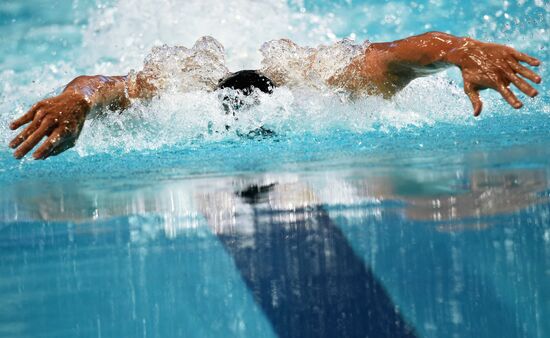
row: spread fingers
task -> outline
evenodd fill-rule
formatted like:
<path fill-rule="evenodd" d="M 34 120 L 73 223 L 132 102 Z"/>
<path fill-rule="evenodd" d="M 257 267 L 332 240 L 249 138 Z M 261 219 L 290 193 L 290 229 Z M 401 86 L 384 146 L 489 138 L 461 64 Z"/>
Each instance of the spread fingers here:
<path fill-rule="evenodd" d="M 11 122 L 10 126 L 10 129 L 14 130 L 27 123 L 32 121 L 36 113 L 40 107 L 40 103 L 37 103 L 28 110 L 24 115 L 17 119 Z"/>
<path fill-rule="evenodd" d="M 509 88 L 502 84 L 495 88 L 509 104 L 516 109 L 520 109 L 523 105 L 521 102 Z"/>
<path fill-rule="evenodd" d="M 19 146 L 22 143 L 35 131 L 39 128 L 40 124 L 38 121 L 33 121 L 30 125 L 25 128 L 22 132 L 11 141 L 9 145 L 11 148 L 15 148 Z"/>
<path fill-rule="evenodd" d="M 532 66 L 538 66 L 540 65 L 540 61 L 539 60 L 524 53 L 514 50 L 513 55 L 518 61 L 519 61 L 525 62 Z"/>
<path fill-rule="evenodd" d="M 63 135 L 63 127 L 58 127 L 46 140 L 34 153 L 33 156 L 36 159 L 44 159 L 48 157 L 52 152 L 55 148 L 62 144 L 64 140 Z"/>
<path fill-rule="evenodd" d="M 508 74 L 508 77 L 511 82 L 519 89 L 524 93 L 529 96 L 532 97 L 536 96 L 539 92 L 535 89 L 524 80 L 518 76 L 514 74 Z"/>
<path fill-rule="evenodd" d="M 537 84 L 541 82 L 541 77 L 533 71 L 527 68 L 514 61 L 510 61 L 508 62 L 513 71 L 519 74 L 533 82 Z"/>
<path fill-rule="evenodd" d="M 26 155 L 36 145 L 51 129 L 51 125 L 45 120 L 36 131 L 35 131 L 20 145 L 14 153 L 14 156 L 19 159 Z"/>

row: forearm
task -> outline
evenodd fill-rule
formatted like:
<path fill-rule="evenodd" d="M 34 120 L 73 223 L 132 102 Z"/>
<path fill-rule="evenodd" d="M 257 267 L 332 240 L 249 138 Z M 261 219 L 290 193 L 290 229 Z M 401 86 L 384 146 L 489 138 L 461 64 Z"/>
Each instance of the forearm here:
<path fill-rule="evenodd" d="M 449 34 L 438 32 L 430 32 L 391 42 L 379 43 L 374 43 L 369 47 L 384 55 L 383 59 L 389 72 L 413 71 L 415 76 L 420 76 L 428 74 L 453 64 L 453 51 L 466 45 L 470 39 L 457 37 Z"/>
<path fill-rule="evenodd" d="M 386 97 L 390 97 L 403 88 L 414 79 L 423 76 L 429 75 L 453 64 L 451 57 L 453 51 L 467 43 L 467 39 L 456 37 L 448 34 L 436 32 L 431 32 L 391 42 L 373 43 L 369 46 L 362 57 L 356 59 L 351 63 L 340 77 L 335 79 L 334 84 L 345 88 L 353 92 L 367 91 L 372 94 L 380 94 Z"/>
<path fill-rule="evenodd" d="M 69 95 L 73 95 L 77 97 L 82 97 L 89 106 L 90 111 L 105 109 L 116 110 L 127 108 L 131 103 L 131 99 L 136 98 L 149 98 L 153 93 L 153 88 L 146 83 L 140 73 L 132 79 L 128 76 L 105 76 L 101 75 L 91 76 L 80 76 L 71 81 L 64 89 L 63 94 Z"/>
<path fill-rule="evenodd" d="M 106 76 L 99 75 L 95 76 L 80 76 L 71 81 L 65 88 L 62 95 L 73 95 L 76 97 L 81 97 L 88 105 L 90 111 L 106 108 L 113 110 L 126 108 L 130 102 L 128 92 L 128 86 L 127 76 Z"/>

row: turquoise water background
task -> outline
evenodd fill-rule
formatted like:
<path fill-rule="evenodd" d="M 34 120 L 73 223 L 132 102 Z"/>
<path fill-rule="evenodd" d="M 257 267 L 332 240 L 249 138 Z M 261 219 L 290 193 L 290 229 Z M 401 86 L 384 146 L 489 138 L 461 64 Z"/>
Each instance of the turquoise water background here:
<path fill-rule="evenodd" d="M 230 337 L 300 336 L 548 337 L 550 311 L 550 99 L 548 95 L 550 6 L 542 1 L 459 1 L 281 2 L 147 1 L 143 0 L 89 1 L 1 1 L 0 13 L 0 336 L 11 337 Z M 428 30 L 438 30 L 512 45 L 541 59 L 542 82 L 537 99 L 524 98 L 525 108 L 518 112 L 506 106 L 495 93 L 483 93 L 485 111 L 475 119 L 460 87 L 460 75 L 456 69 L 414 83 L 390 102 L 371 97 L 350 104 L 332 96 L 281 90 L 237 126 L 252 129 L 260 122 L 276 130 L 277 136 L 264 139 L 239 137 L 232 133 L 212 133 L 207 126 L 222 113 L 210 108 L 211 98 L 205 92 L 160 99 L 150 105 L 88 121 L 76 148 L 46 161 L 14 160 L 6 144 L 15 134 L 6 128 L 11 119 L 79 74 L 124 74 L 138 68 L 150 48 L 161 43 L 191 45 L 200 35 L 213 35 L 225 45 L 231 70 L 258 67 L 257 48 L 266 40 L 287 36 L 303 44 L 327 43 L 343 36 L 376 41 L 396 39 Z"/>

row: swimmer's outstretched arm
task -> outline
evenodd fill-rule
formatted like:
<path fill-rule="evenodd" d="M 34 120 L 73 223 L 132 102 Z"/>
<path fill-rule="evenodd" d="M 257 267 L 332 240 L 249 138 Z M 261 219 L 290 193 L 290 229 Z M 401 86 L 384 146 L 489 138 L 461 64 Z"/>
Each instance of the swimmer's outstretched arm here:
<path fill-rule="evenodd" d="M 28 112 L 10 124 L 10 129 L 14 130 L 26 124 L 30 123 L 23 131 L 10 142 L 9 146 L 15 149 L 14 156 L 19 159 L 23 157 L 39 143 L 47 135 L 47 139 L 33 154 L 34 159 L 44 159 L 50 156 L 56 155 L 74 146 L 83 126 L 86 117 L 93 111 L 105 108 L 116 110 L 124 109 L 129 106 L 131 98 L 147 98 L 153 95 L 154 89 L 139 73 L 134 81 L 130 81 L 128 76 L 80 76 L 76 78 L 67 85 L 61 94 L 41 101 L 32 106 Z"/>
<path fill-rule="evenodd" d="M 464 90 L 472 103 L 475 117 L 480 114 L 482 107 L 479 91 L 488 88 L 498 91 L 511 106 L 517 109 L 522 107 L 522 103 L 510 89 L 508 85 L 512 83 L 525 94 L 532 97 L 539 93 L 524 78 L 538 84 L 542 81 L 540 76 L 519 62 L 523 62 L 536 67 L 541 63 L 536 59 L 507 46 L 491 43 L 487 43 L 468 38 L 463 38 L 439 32 L 430 32 L 423 34 L 392 42 L 380 43 L 372 43 L 367 49 L 364 55 L 350 64 L 343 75 L 351 79 L 359 79 L 350 81 L 351 90 L 360 87 L 374 87 L 374 91 L 389 97 L 403 88 L 415 78 L 427 75 L 446 67 L 454 65 L 461 69 L 464 82 Z"/>

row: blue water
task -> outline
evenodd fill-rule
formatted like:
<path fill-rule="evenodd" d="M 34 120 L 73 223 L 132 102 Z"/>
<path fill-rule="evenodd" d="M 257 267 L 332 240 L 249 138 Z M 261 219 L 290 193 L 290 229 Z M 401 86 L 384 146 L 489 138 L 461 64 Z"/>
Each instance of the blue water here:
<path fill-rule="evenodd" d="M 550 8 L 544 1 L 475 2 L 450 1 L 292 2 L 248 2 L 112 0 L 50 1 L 1 1 L 0 7 L 0 337 L 546 337 L 550 336 L 550 216 L 550 110 L 548 56 Z M 258 67 L 257 49 L 263 41 L 284 36 L 312 45 L 347 36 L 376 41 L 395 39 L 427 30 L 439 30 L 512 45 L 541 59 L 539 97 L 525 100 L 525 108 L 518 112 L 504 105 L 496 94 L 484 92 L 485 111 L 475 120 L 461 91 L 460 73 L 453 69 L 434 78 L 418 80 L 391 102 L 370 98 L 352 103 L 309 93 L 280 92 L 237 127 L 253 129 L 259 120 L 278 132 L 271 138 L 241 138 L 232 133 L 212 133 L 208 126 L 217 117 L 206 94 L 167 98 L 125 112 L 87 122 L 77 147 L 47 161 L 14 160 L 6 144 L 15 134 L 7 129 L 9 120 L 80 73 L 124 74 L 140 65 L 151 46 L 163 43 L 190 45 L 200 35 L 211 34 L 225 45 L 231 69 Z"/>

